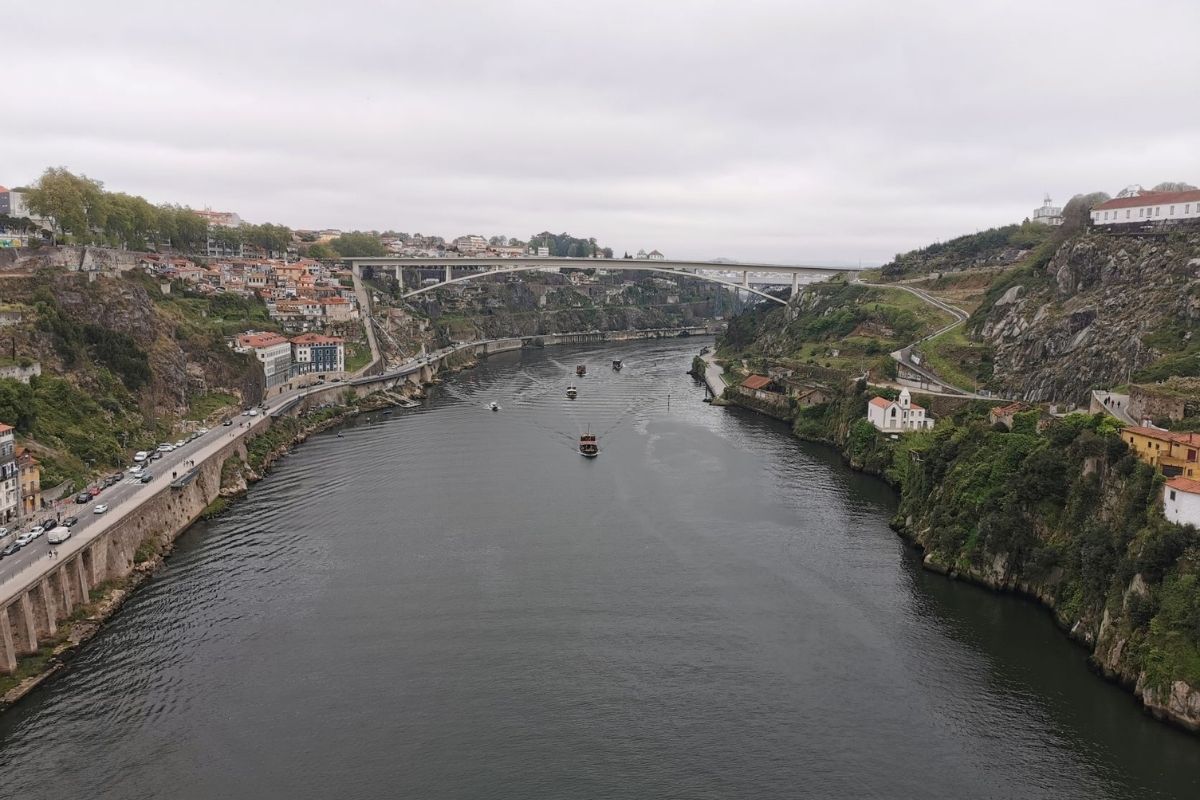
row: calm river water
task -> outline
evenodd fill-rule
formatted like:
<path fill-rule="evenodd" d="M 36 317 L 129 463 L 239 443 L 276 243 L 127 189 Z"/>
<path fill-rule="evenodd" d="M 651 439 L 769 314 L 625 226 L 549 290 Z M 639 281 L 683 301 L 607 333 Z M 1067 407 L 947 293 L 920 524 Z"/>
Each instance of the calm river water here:
<path fill-rule="evenodd" d="M 1089 673 L 1083 656 L 1036 606 L 933 576 L 886 526 L 896 500 L 879 481 L 847 471 L 830 451 L 786 437 L 782 426 L 749 414 L 709 407 L 685 374 L 698 339 L 587 350 L 552 349 L 500 356 L 449 380 L 422 409 L 395 413 L 312 438 L 224 516 L 187 532 L 165 570 L 135 598 L 60 678 L 0 719 L 0 796 L 23 798 L 1200 798 L 1200 741 L 1150 721 L 1127 695 Z M 575 452 L 578 434 L 588 427 L 601 435 L 602 455 L 590 462 Z M 580 361 L 590 367 L 574 403 L 563 396 Z M 626 360 L 622 373 L 609 370 L 613 356 Z"/>

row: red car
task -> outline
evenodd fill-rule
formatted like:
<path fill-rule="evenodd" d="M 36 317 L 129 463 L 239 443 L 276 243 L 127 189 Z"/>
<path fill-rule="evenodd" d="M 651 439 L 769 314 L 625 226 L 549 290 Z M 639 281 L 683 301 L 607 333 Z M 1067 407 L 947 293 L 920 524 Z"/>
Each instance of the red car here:
<path fill-rule="evenodd" d="M 88 492 L 92 497 L 97 497 L 101 492 L 101 488 L 97 486 L 92 486 L 94 487 L 89 487 Z"/>

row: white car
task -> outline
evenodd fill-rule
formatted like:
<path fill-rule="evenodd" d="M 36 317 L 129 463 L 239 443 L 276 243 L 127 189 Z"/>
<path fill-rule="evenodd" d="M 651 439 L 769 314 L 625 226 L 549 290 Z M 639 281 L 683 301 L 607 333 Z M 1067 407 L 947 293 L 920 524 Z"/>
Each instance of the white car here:
<path fill-rule="evenodd" d="M 248 411 L 249 416 L 253 417 L 258 415 L 258 409 L 253 409 L 253 408 Z"/>
<path fill-rule="evenodd" d="M 23 547 L 32 542 L 34 538 L 31 533 L 22 533 L 13 543 L 19 547 Z"/>
<path fill-rule="evenodd" d="M 136 462 L 140 462 L 144 461 L 148 458 L 149 454 L 147 451 L 137 451 L 132 459 Z"/>
<path fill-rule="evenodd" d="M 72 534 L 70 527 L 63 526 L 52 531 L 47 536 L 47 542 L 51 545 L 60 544 L 66 541 Z"/>
<path fill-rule="evenodd" d="M 98 504 L 94 507 L 93 512 L 95 514 L 104 514 L 108 509 L 108 505 L 104 504 Z"/>
<path fill-rule="evenodd" d="M 206 427 L 200 427 L 196 432 L 201 436 L 208 433 L 210 429 Z"/>
<path fill-rule="evenodd" d="M 9 531 L 9 529 L 5 527 L 0 527 L 0 537 L 2 537 L 8 535 Z"/>
<path fill-rule="evenodd" d="M 161 452 L 170 452 L 175 449 L 175 446 L 169 443 L 163 443 L 158 446 L 157 450 Z"/>
<path fill-rule="evenodd" d="M 45 530 L 43 526 L 35 526 L 28 531 L 28 534 L 34 539 L 38 538 L 44 534 Z"/>
<path fill-rule="evenodd" d="M 129 467 L 128 470 L 129 473 L 137 473 L 143 470 L 143 466 L 139 464 L 136 464 Z"/>
<path fill-rule="evenodd" d="M 186 440 L 180 440 L 174 443 L 175 448 L 181 448 L 187 443 Z"/>

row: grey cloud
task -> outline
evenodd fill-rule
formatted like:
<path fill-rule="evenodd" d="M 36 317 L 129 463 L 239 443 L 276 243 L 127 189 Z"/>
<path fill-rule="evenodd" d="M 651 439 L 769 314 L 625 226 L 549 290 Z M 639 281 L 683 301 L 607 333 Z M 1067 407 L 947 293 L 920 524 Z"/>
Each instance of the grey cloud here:
<path fill-rule="evenodd" d="M 1074 193 L 1170 179 L 1200 181 L 1200 108 L 1188 99 L 1200 62 L 1192 37 L 1200 27 L 1200 5 L 1166 0 L 1133 15 L 1118 2 L 739 2 L 329 2 L 164 4 L 119 2 L 54 4 L 23 23 L 7 54 L 16 85 L 37 86 L 38 103 L 23 104 L 0 125 L 0 183 L 26 183 L 48 164 L 63 164 L 150 199 L 237 210 L 247 219 L 298 226 L 524 234 L 547 228 L 598 237 L 618 250 L 654 246 L 672 255 L 780 260 L 882 260 L 905 248 L 1025 217 L 1047 190 L 1061 201 Z"/>

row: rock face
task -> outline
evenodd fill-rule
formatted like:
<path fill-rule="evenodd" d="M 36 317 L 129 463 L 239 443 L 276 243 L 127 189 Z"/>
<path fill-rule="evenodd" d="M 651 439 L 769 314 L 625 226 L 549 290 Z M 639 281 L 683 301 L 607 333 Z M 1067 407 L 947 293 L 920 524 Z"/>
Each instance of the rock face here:
<path fill-rule="evenodd" d="M 1043 269 L 1031 269 L 1026 279 L 1007 288 L 982 320 L 975 320 L 972 334 L 993 345 L 995 356 L 995 377 L 1006 393 L 1032 401 L 1086 403 L 1089 389 L 1125 383 L 1133 371 L 1165 355 L 1143 341 L 1148 334 L 1167 329 L 1196 330 L 1200 323 L 1200 234 L 1193 232 L 1151 237 L 1086 234 L 1066 242 Z"/>

